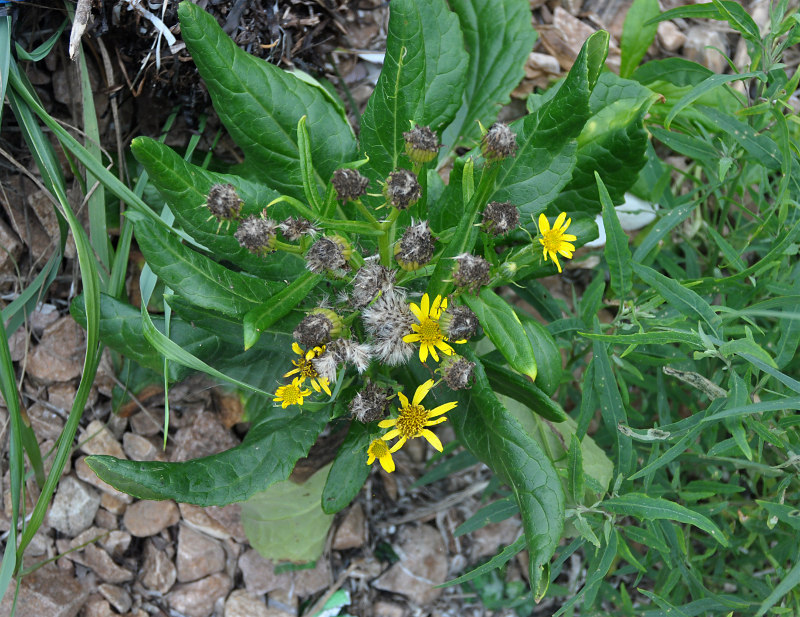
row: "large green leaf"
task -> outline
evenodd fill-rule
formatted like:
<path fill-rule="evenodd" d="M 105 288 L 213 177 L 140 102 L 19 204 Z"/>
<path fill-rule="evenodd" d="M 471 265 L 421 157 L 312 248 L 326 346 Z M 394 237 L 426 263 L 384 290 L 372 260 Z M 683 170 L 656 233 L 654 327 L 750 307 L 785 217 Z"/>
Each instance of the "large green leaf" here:
<path fill-rule="evenodd" d="M 480 361 L 465 344 L 459 351 L 476 364 L 475 372 L 476 380 L 472 388 L 459 396 L 459 405 L 448 413 L 457 435 L 467 450 L 491 467 L 498 477 L 511 487 L 521 512 L 527 547 L 530 554 L 530 582 L 537 598 L 542 597 L 547 587 L 549 576 L 548 563 L 560 540 L 563 527 L 565 498 L 560 479 L 552 463 L 538 444 L 505 408 L 492 390 Z"/>
<path fill-rule="evenodd" d="M 328 474 L 321 498 L 321 506 L 324 511 L 331 514 L 338 512 L 348 506 L 360 491 L 370 472 L 371 468 L 367 464 L 367 450 L 372 439 L 376 433 L 377 424 L 367 425 L 357 421 L 353 421 L 348 432 L 347 436 L 339 449 Z"/>
<path fill-rule="evenodd" d="M 530 18 L 530 6 L 528 0 L 497 0 L 493 2 L 478 0 L 451 0 L 450 5 L 459 18 L 469 56 L 469 63 L 463 97 L 463 103 L 454 121 L 443 133 L 443 142 L 451 150 L 462 145 L 469 147 L 475 144 L 480 135 L 478 121 L 487 127 L 495 120 L 501 105 L 509 101 L 509 94 L 519 83 L 524 75 L 523 67 L 537 37 Z"/>
<path fill-rule="evenodd" d="M 416 2 L 412 0 L 394 0 L 391 4 L 386 53 L 382 72 L 361 119 L 361 145 L 371 160 L 364 169 L 373 179 L 382 180 L 399 165 L 404 148 L 403 132 L 410 130 L 412 121 L 420 125 L 430 125 L 435 130 L 450 121 L 457 111 L 461 99 L 467 60 L 458 20 L 447 8 L 443 0 Z"/>
<path fill-rule="evenodd" d="M 253 274 L 269 279 L 282 279 L 301 270 L 304 263 L 294 255 L 286 253 L 276 253 L 263 257 L 255 255 L 239 245 L 238 241 L 234 238 L 235 224 L 230 227 L 222 226 L 213 218 L 209 219 L 210 213 L 205 205 L 210 187 L 217 183 L 233 185 L 244 204 L 241 212 L 242 216 L 259 213 L 279 194 L 263 185 L 248 181 L 238 176 L 214 173 L 187 162 L 170 148 L 154 140 L 144 137 L 138 137 L 131 143 L 131 151 L 148 172 L 150 179 L 169 206 L 181 228 L 199 243 L 209 249 L 216 256 L 232 263 Z M 286 205 L 279 204 L 270 208 L 269 216 L 278 219 L 290 213 Z"/>
<path fill-rule="evenodd" d="M 334 170 L 355 157 L 356 149 L 355 137 L 341 109 L 330 101 L 327 92 L 303 80 L 241 50 L 224 32 L 213 17 L 191 2 L 182 2 L 178 9 L 182 37 L 207 87 L 221 120 L 245 154 L 248 169 L 272 188 L 303 200 L 303 192 L 297 131 L 298 120 L 306 114 L 316 181 L 321 186 L 327 183 Z"/>
<path fill-rule="evenodd" d="M 604 31 L 599 31 L 586 40 L 571 70 L 554 96 L 535 111 L 514 124 L 519 148 L 515 157 L 504 160 L 497 182 L 498 189 L 493 198 L 499 201 L 510 201 L 519 207 L 524 214 L 536 214 L 544 210 L 555 198 L 570 179 L 576 162 L 577 138 L 590 116 L 589 98 L 599 76 L 607 52 L 609 35 Z"/>
<path fill-rule="evenodd" d="M 204 506 L 222 505 L 245 500 L 273 484 L 287 479 L 298 459 L 306 455 L 329 419 L 327 412 L 298 411 L 294 406 L 286 409 L 272 408 L 253 423 L 243 442 L 239 446 L 218 454 L 183 462 L 146 462 L 117 459 L 107 455 L 87 457 L 86 462 L 99 477 L 116 488 L 140 499 L 160 500 L 167 499 Z"/>
<path fill-rule="evenodd" d="M 269 282 L 241 273 L 234 272 L 186 246 L 177 235 L 168 234 L 161 226 L 141 217 L 135 225 L 137 243 L 151 268 L 160 279 L 177 294 L 200 307 L 230 315 L 240 316 L 264 302 L 285 286 L 281 283 Z"/>

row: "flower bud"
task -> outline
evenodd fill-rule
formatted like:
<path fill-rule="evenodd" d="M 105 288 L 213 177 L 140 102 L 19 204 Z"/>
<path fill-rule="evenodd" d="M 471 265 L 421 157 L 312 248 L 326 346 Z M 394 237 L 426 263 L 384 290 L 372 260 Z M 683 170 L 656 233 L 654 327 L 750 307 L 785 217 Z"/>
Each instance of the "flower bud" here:
<path fill-rule="evenodd" d="M 491 279 L 489 275 L 491 267 L 490 263 L 482 257 L 473 255 L 464 253 L 452 258 L 457 262 L 453 272 L 453 280 L 457 287 L 474 292 L 482 286 L 487 285 Z"/>
<path fill-rule="evenodd" d="M 258 255 L 265 255 L 275 251 L 277 224 L 273 220 L 259 216 L 251 215 L 239 222 L 238 228 L 234 234 L 234 237 L 240 245 L 252 253 Z"/>
<path fill-rule="evenodd" d="M 438 139 L 435 133 L 427 126 L 416 126 L 410 131 L 404 132 L 403 135 L 405 142 L 405 152 L 413 164 L 421 164 L 429 162 L 435 158 L 439 149 Z"/>
<path fill-rule="evenodd" d="M 366 194 L 369 180 L 354 169 L 348 169 L 342 168 L 334 171 L 331 181 L 337 193 L 338 199 L 343 202 L 355 200 Z"/>
<path fill-rule="evenodd" d="M 363 423 L 373 422 L 384 417 L 389 406 L 390 397 L 392 393 L 390 389 L 381 387 L 367 380 L 366 386 L 360 391 L 356 395 L 349 404 L 349 409 L 355 419 Z"/>
<path fill-rule="evenodd" d="M 451 390 L 459 390 L 471 388 L 474 381 L 474 372 L 475 364 L 460 356 L 453 355 L 444 357 L 437 371 L 441 374 L 445 382 Z"/>
<path fill-rule="evenodd" d="M 516 135 L 505 123 L 499 122 L 495 122 L 483 136 L 481 143 L 481 147 L 482 153 L 485 159 L 490 162 L 504 159 L 510 156 L 514 156 L 517 150 Z"/>
<path fill-rule="evenodd" d="M 333 311 L 329 309 L 319 308 L 315 308 L 307 315 L 301 321 L 293 332 L 293 337 L 303 348 L 308 349 L 323 345 L 341 334 L 343 327 L 342 319 Z"/>
<path fill-rule="evenodd" d="M 421 196 L 421 188 L 416 177 L 412 172 L 402 168 L 389 174 L 384 190 L 384 195 L 391 205 L 395 207 L 399 210 L 405 210 L 415 203 Z"/>
<path fill-rule="evenodd" d="M 232 221 L 239 218 L 241 208 L 244 202 L 239 197 L 234 187 L 230 184 L 214 184 L 210 189 L 207 197 L 206 206 L 209 210 L 212 216 L 216 218 L 220 223 Z"/>
<path fill-rule="evenodd" d="M 471 338 L 475 333 L 479 324 L 478 318 L 475 314 L 469 307 L 450 303 L 447 308 L 442 314 L 439 321 L 440 328 L 450 342 L 463 342 Z"/>
<path fill-rule="evenodd" d="M 395 246 L 394 252 L 396 261 L 401 268 L 408 271 L 414 271 L 429 263 L 434 253 L 434 238 L 426 220 L 417 224 L 409 226 Z"/>
<path fill-rule="evenodd" d="M 485 231 L 495 236 L 501 236 L 506 234 L 518 226 L 520 217 L 518 208 L 510 202 L 489 202 L 483 211 L 482 226 Z"/>

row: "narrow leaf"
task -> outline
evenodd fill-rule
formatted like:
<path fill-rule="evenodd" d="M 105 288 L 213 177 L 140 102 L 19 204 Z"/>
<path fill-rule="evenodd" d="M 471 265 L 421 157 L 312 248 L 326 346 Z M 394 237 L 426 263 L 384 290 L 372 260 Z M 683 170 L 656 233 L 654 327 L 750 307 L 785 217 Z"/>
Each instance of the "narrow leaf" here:
<path fill-rule="evenodd" d="M 658 25 L 649 23 L 649 21 L 660 14 L 658 0 L 634 0 L 625 17 L 620 45 L 621 55 L 620 76 L 626 78 L 630 76 L 643 57 L 654 40 Z"/>
<path fill-rule="evenodd" d="M 602 206 L 602 216 L 607 238 L 604 253 L 610 272 L 611 287 L 620 299 L 624 299 L 630 291 L 632 286 L 632 277 L 631 254 L 628 245 L 628 238 L 621 226 L 615 208 L 599 174 L 595 171 L 595 176 Z"/>

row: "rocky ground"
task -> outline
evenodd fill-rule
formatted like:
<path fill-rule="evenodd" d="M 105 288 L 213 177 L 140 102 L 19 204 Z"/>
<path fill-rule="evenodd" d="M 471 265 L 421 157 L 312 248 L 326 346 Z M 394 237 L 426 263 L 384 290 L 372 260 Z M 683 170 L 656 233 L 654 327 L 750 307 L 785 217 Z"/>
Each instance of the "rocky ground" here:
<path fill-rule="evenodd" d="M 427 450 L 410 444 L 396 455 L 398 471 L 390 476 L 377 468 L 352 506 L 335 518 L 324 554 L 312 569 L 288 570 L 259 556 L 248 544 L 239 519 L 239 506 L 203 508 L 170 502 L 137 501 L 98 480 L 83 461 L 88 454 L 110 454 L 131 459 L 181 461 L 219 451 L 239 443 L 245 429 L 238 421 L 235 402 L 203 377 L 170 389 L 171 426 L 166 449 L 162 449 L 163 393 L 112 415 L 110 397 L 116 377 L 105 361 L 87 407 L 73 457 L 65 470 L 50 512 L 26 554 L 26 568 L 48 562 L 21 581 L 17 615 L 43 617 L 169 616 L 282 617 L 316 614 L 336 590 L 348 591 L 350 604 L 344 610 L 352 615 L 382 617 L 501 615 L 514 612 L 485 610 L 471 587 L 433 588 L 490 556 L 521 533 L 515 517 L 465 536 L 454 536 L 454 529 L 480 508 L 490 473 L 480 464 L 418 488 L 413 483 L 426 472 Z M 166 111 L 179 102 L 183 110 L 168 140 L 178 146 L 188 140 L 208 102 L 180 41 L 156 63 L 152 52 L 155 27 L 135 12 L 122 10 L 114 23 L 113 3 L 96 3 L 85 36 L 96 92 L 95 103 L 108 150 L 114 152 L 137 134 L 159 135 Z M 262 3 L 240 0 L 204 3 L 242 46 L 272 62 L 324 74 L 348 91 L 356 105 L 363 105 L 372 89 L 385 36 L 386 7 L 378 0 Z M 64 268 L 35 313 L 10 341 L 24 403 L 43 452 L 52 451 L 74 398 L 85 346 L 83 331 L 67 315 L 68 303 L 80 289 L 74 250 L 69 247 Z M 3 118 L 0 204 L 0 299 L 10 302 L 35 276 L 52 251 L 59 233 L 47 195 L 8 161 L 17 160 L 28 171 L 35 168 L 9 115 Z M 525 96 L 568 71 L 585 36 L 602 27 L 612 31 L 611 68 L 619 64 L 618 42 L 629 1 L 531 0 L 532 16 L 540 36 L 506 115 L 520 114 Z M 747 62 L 744 43 L 722 25 L 680 20 L 661 24 L 650 57 L 681 55 L 722 72 L 728 65 L 715 48 L 723 50 L 740 66 Z M 75 65 L 68 61 L 66 43 L 37 65 L 28 64 L 27 71 L 50 112 L 75 126 L 80 124 L 80 95 L 67 87 Z M 593 260 L 585 255 L 570 262 L 567 277 L 546 281 L 552 292 L 572 302 L 571 284 Z M 31 9 L 18 15 L 17 40 L 37 40 L 33 33 L 47 34 L 48 17 Z M 6 445 L 2 455 L 5 508 L 0 514 L 0 533 L 10 528 Z M 575 555 L 560 583 L 573 590 L 581 584 L 580 556 Z M 175 25 L 174 3 L 150 7 L 169 28 Z M 755 0 L 747 6 L 759 24 L 767 24 L 767 0 Z M 512 561 L 506 579 L 523 580 L 526 568 Z M 27 485 L 27 510 L 39 494 L 32 479 Z M 236 147 L 223 139 L 219 151 L 236 159 Z M 545 600 L 532 614 L 549 615 L 554 602 Z M 0 406 L 0 430 L 8 427 L 7 411 Z M 0 617 L 9 614 L 10 596 L 0 605 Z M 80 191 L 72 190 L 75 206 L 80 207 Z M 664 0 L 663 9 L 683 3 Z"/>

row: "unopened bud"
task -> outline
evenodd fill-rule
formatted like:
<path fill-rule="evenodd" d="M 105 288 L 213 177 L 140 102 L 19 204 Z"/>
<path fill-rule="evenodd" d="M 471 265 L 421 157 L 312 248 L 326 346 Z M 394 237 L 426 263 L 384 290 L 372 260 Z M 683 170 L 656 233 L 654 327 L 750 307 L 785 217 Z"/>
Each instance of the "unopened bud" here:
<path fill-rule="evenodd" d="M 352 253 L 352 249 L 349 243 L 343 237 L 336 235 L 328 237 L 322 237 L 313 244 L 306 255 L 307 268 L 312 272 L 319 273 L 328 273 L 339 277 L 347 267 L 348 261 Z"/>
<path fill-rule="evenodd" d="M 429 263 L 434 253 L 434 238 L 426 220 L 417 224 L 409 226 L 395 246 L 394 252 L 396 261 L 401 268 L 408 271 L 414 271 Z"/>
<path fill-rule="evenodd" d="M 400 210 L 405 210 L 415 203 L 421 196 L 421 188 L 416 177 L 412 172 L 402 168 L 389 174 L 384 190 L 384 195 L 391 205 Z"/>
<path fill-rule="evenodd" d="M 510 156 L 514 156 L 517 150 L 516 135 L 506 124 L 499 122 L 495 122 L 483 136 L 481 143 L 481 149 L 484 157 L 488 162 L 505 159 Z"/>
<path fill-rule="evenodd" d="M 303 348 L 308 349 L 323 345 L 341 334 L 343 323 L 340 317 L 333 310 L 321 308 L 316 308 L 303 318 L 293 332 L 293 337 Z"/>
<path fill-rule="evenodd" d="M 405 142 L 405 152 L 412 163 L 420 164 L 429 162 L 435 158 L 438 152 L 440 146 L 436 134 L 427 126 L 416 126 L 410 131 L 404 132 L 403 135 Z"/>

